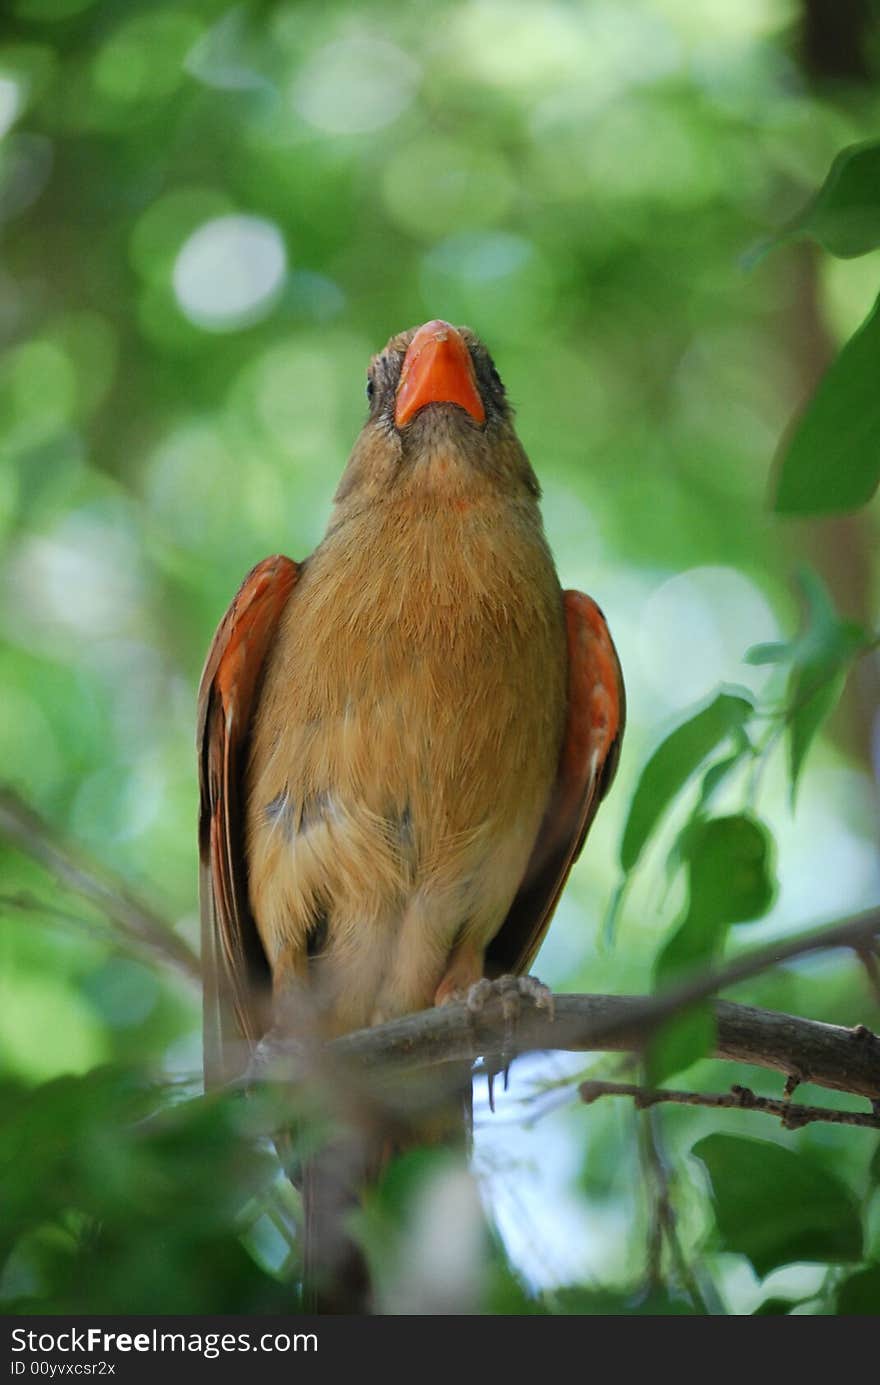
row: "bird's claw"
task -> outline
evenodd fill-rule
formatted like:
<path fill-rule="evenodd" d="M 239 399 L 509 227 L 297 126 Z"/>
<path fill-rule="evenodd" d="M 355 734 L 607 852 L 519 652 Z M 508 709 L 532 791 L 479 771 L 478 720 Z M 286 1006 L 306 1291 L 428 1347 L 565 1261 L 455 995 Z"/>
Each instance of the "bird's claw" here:
<path fill-rule="evenodd" d="M 553 992 L 536 977 L 528 975 L 517 978 L 519 995 L 530 999 L 536 1008 L 546 1011 L 548 1017 L 552 1022 L 555 1018 L 555 1004 Z"/>
<path fill-rule="evenodd" d="M 466 1006 L 471 1015 L 480 1014 L 486 1002 L 494 992 L 494 983 L 486 978 L 481 979 L 469 986 L 464 997 Z"/>
<path fill-rule="evenodd" d="M 512 1024 L 519 1016 L 521 1009 L 521 999 L 528 998 L 537 1008 L 546 1010 L 552 1020 L 555 1014 L 553 993 L 537 977 L 504 975 L 494 980 L 483 978 L 468 988 L 465 999 L 468 1010 L 473 1014 L 480 1013 L 489 999 L 497 994 L 500 998 L 503 1016 L 507 1024 Z"/>
<path fill-rule="evenodd" d="M 513 1043 L 516 1023 L 521 1012 L 522 998 L 527 998 L 538 1008 L 545 1010 L 552 1020 L 554 1016 L 554 1000 L 552 992 L 537 977 L 504 975 L 494 980 L 483 978 L 469 987 L 464 999 L 469 1013 L 473 1018 L 480 1013 L 491 998 L 497 995 L 500 999 L 504 1026 L 504 1036 L 498 1066 L 486 1066 L 490 1110 L 494 1113 L 494 1081 L 499 1073 L 504 1073 L 504 1091 L 507 1091 L 510 1066 L 513 1055 Z"/>

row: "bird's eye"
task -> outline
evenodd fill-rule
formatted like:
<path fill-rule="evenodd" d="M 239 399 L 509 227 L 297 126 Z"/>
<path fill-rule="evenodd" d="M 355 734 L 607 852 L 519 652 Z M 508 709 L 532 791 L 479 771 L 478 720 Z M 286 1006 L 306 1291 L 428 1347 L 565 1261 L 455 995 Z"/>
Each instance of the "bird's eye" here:
<path fill-rule="evenodd" d="M 372 403 L 375 392 L 375 383 L 373 379 L 368 376 L 366 384 L 366 395 L 368 402 Z"/>

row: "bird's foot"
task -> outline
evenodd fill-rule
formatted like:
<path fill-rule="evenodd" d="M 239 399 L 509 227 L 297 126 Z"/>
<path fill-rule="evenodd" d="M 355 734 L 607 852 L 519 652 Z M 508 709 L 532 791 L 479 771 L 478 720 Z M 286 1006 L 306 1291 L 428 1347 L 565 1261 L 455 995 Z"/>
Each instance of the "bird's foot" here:
<path fill-rule="evenodd" d="M 486 1063 L 486 1071 L 490 1110 L 495 1113 L 494 1084 L 498 1074 L 503 1074 L 504 1090 L 508 1088 L 510 1066 L 513 1056 L 515 1026 L 521 1012 L 523 998 L 529 999 L 537 1007 L 547 1011 L 550 1018 L 554 1018 L 554 1000 L 552 992 L 537 977 L 504 975 L 494 980 L 483 978 L 470 986 L 464 998 L 470 1015 L 476 1017 L 493 997 L 500 996 L 504 1026 L 504 1035 L 500 1057 L 497 1063 Z"/>
<path fill-rule="evenodd" d="M 471 1014 L 478 1014 L 489 1000 L 496 995 L 500 997 L 503 1016 L 507 1025 L 512 1025 L 520 1015 L 522 998 L 530 999 L 537 1008 L 546 1010 L 550 1018 L 554 1019 L 554 998 L 550 989 L 536 977 L 504 975 L 494 980 L 483 978 L 470 986 L 464 999 Z"/>

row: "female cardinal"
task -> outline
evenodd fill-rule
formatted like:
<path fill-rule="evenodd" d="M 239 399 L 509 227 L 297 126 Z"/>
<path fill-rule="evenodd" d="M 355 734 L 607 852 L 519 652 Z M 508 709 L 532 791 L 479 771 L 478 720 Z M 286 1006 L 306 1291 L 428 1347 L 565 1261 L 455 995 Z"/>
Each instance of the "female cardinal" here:
<path fill-rule="evenodd" d="M 514 430 L 510 405 L 489 353 L 472 331 L 437 320 L 393 337 L 368 368 L 369 414 L 341 480 L 326 535 L 312 556 L 299 564 L 281 555 L 265 559 L 248 574 L 214 636 L 200 685 L 198 727 L 206 1081 L 214 1085 L 243 1071 L 253 1048 L 274 1024 L 296 1028 L 300 1015 L 325 1038 L 458 997 L 479 981 L 528 971 L 599 803 L 615 773 L 624 721 L 624 692 L 618 660 L 603 615 L 589 596 L 561 589 L 541 524 L 538 481 Z"/>

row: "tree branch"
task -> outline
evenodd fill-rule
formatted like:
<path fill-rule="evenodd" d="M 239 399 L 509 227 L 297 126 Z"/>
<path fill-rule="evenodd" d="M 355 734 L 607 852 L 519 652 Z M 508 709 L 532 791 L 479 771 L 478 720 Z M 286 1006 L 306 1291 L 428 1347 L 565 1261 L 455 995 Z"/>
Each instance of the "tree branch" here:
<path fill-rule="evenodd" d="M 880 934 L 880 910 L 873 910 L 826 927 L 752 951 L 719 968 L 708 970 L 653 997 L 556 996 L 554 1018 L 526 997 L 521 997 L 519 1018 L 512 1031 L 499 997 L 492 997 L 475 1013 L 462 1002 L 410 1016 L 336 1039 L 330 1047 L 341 1056 L 372 1064 L 411 1068 L 484 1056 L 503 1059 L 536 1049 L 583 1051 L 642 1051 L 652 1036 L 666 1021 L 724 988 L 755 976 L 776 964 L 815 951 L 844 947 L 859 950 Z M 714 1005 L 717 1027 L 715 1057 L 776 1069 L 800 1083 L 806 1081 L 874 1099 L 880 1098 L 880 1039 L 862 1024 L 849 1029 L 718 1000 Z"/>
<path fill-rule="evenodd" d="M 125 883 L 80 858 L 44 820 L 9 787 L 0 787 L 0 834 L 17 849 L 38 862 L 63 886 L 89 901 L 111 922 L 122 937 L 141 951 L 182 973 L 192 982 L 200 982 L 201 970 L 198 957 L 180 936 L 154 911 L 131 894 Z M 23 907 L 20 896 L 18 907 Z"/>
<path fill-rule="evenodd" d="M 554 1018 L 526 997 L 521 998 L 519 1018 L 512 1027 L 499 996 L 491 996 L 476 1014 L 463 1003 L 426 1011 L 344 1036 L 326 1047 L 327 1058 L 393 1071 L 485 1058 L 506 1062 L 517 1054 L 541 1049 L 642 1052 L 654 1033 L 674 1015 L 777 964 L 811 952 L 844 947 L 870 958 L 880 931 L 880 908 L 797 937 L 757 949 L 653 997 L 556 996 Z M 849 1029 L 717 1000 L 715 1057 L 774 1069 L 786 1075 L 788 1093 L 805 1081 L 880 1101 L 880 1038 L 862 1025 Z M 86 899 L 101 912 L 123 940 L 195 981 L 201 979 L 198 957 L 161 917 L 131 894 L 126 884 L 83 860 L 9 787 L 0 789 L 0 835 L 44 866 L 62 885 Z M 273 1073 L 281 1076 L 285 1055 L 283 1043 L 270 1052 Z M 27 895 L 6 900 L 18 909 L 40 907 Z"/>
<path fill-rule="evenodd" d="M 661 1023 L 675 1013 L 722 990 L 758 975 L 775 965 L 817 951 L 849 948 L 859 952 L 880 936 L 880 908 L 875 908 L 821 928 L 747 952 L 724 966 L 701 973 L 688 982 L 670 989 L 655 998 L 656 1023 Z"/>
<path fill-rule="evenodd" d="M 814 1122 L 823 1122 L 850 1125 L 880 1130 L 880 1114 L 857 1112 L 791 1103 L 787 1100 L 759 1096 L 745 1086 L 733 1085 L 729 1093 L 701 1093 L 669 1089 L 651 1089 L 632 1084 L 589 1079 L 579 1086 L 580 1095 L 585 1104 L 590 1104 L 606 1095 L 632 1097 L 638 1109 L 646 1109 L 662 1103 L 668 1103 L 715 1108 L 751 1110 L 778 1117 L 787 1128 L 796 1129 Z"/>
<path fill-rule="evenodd" d="M 590 995 L 557 995 L 553 1019 L 526 997 L 521 1000 L 520 1015 L 513 1028 L 503 1012 L 501 1000 L 492 996 L 475 1016 L 463 1002 L 419 1013 L 335 1039 L 328 1048 L 341 1059 L 391 1070 L 412 1069 L 450 1062 L 473 1061 L 479 1056 L 504 1061 L 524 1052 L 549 1049 L 573 1051 L 642 1051 L 658 1024 L 671 1015 L 664 998 Z M 862 1025 L 851 1029 L 718 1000 L 714 1006 L 717 1028 L 714 1057 L 766 1067 L 794 1077 L 798 1083 L 809 1082 L 876 1100 L 880 1097 L 880 1038 Z"/>

